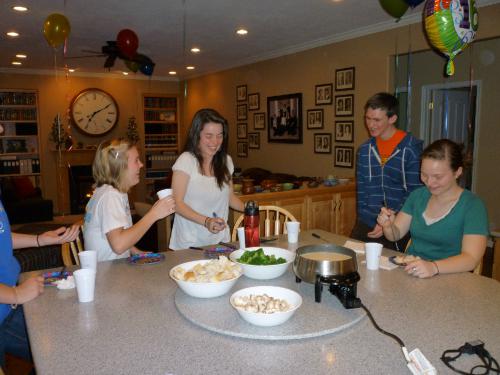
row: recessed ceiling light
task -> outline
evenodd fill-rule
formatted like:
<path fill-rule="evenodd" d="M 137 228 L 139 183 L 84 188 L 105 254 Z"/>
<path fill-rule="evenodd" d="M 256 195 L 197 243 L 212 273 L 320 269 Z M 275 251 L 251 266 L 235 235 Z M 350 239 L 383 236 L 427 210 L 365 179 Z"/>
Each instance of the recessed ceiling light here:
<path fill-rule="evenodd" d="M 127 75 L 129 75 L 129 73 L 124 71 L 121 73 L 126 76 Z"/>
<path fill-rule="evenodd" d="M 68 69 L 68 72 L 72 73 L 75 72 L 75 69 Z"/>
<path fill-rule="evenodd" d="M 199 53 L 201 51 L 200 48 L 196 47 L 192 47 L 194 48 L 191 48 L 191 52 L 194 53 Z"/>
<path fill-rule="evenodd" d="M 241 28 L 239 29 L 235 32 L 239 35 L 247 35 L 248 33 L 249 32 L 245 29 Z"/>
<path fill-rule="evenodd" d="M 25 54 L 16 54 L 16 57 L 22 59 L 26 59 L 27 57 L 27 55 Z"/>
<path fill-rule="evenodd" d="M 18 37 L 19 35 L 20 34 L 14 31 L 10 31 L 6 33 L 7 36 L 14 37 Z"/>
<path fill-rule="evenodd" d="M 169 71 L 169 75 L 175 75 L 178 73 L 175 71 Z"/>
<path fill-rule="evenodd" d="M 15 11 L 21 12 L 25 12 L 29 9 L 27 7 L 23 6 L 14 6 L 11 8 Z"/>
<path fill-rule="evenodd" d="M 13 65 L 17 65 L 18 66 L 23 64 L 19 61 L 12 61 L 11 64 Z"/>
<path fill-rule="evenodd" d="M 189 70 L 193 70 L 196 68 L 193 66 L 186 66 L 186 69 Z"/>

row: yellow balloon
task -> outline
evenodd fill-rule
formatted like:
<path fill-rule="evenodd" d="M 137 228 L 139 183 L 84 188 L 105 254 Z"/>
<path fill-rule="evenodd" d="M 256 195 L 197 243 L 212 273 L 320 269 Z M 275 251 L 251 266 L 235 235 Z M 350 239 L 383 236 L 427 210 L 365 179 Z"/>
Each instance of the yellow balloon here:
<path fill-rule="evenodd" d="M 70 23 L 66 17 L 61 14 L 55 13 L 48 16 L 44 23 L 43 32 L 45 38 L 50 46 L 56 47 L 64 43 L 65 39 L 69 36 L 71 29 Z"/>

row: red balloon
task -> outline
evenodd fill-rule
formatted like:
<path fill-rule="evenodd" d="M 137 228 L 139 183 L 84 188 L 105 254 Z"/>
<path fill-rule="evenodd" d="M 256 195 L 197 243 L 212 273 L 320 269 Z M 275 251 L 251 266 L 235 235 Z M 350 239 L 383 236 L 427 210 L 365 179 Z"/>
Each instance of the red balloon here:
<path fill-rule="evenodd" d="M 120 50 L 122 54 L 130 58 L 134 56 L 138 48 L 139 42 L 138 38 L 135 32 L 129 29 L 123 29 L 118 33 L 117 38 L 117 45 Z"/>

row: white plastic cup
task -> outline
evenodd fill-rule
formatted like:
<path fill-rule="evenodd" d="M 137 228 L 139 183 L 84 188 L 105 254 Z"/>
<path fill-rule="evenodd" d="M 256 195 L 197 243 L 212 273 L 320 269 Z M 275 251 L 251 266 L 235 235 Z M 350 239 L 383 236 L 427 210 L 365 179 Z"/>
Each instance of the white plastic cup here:
<path fill-rule="evenodd" d="M 367 269 L 372 270 L 377 270 L 379 267 L 380 262 L 380 258 L 382 251 L 383 245 L 378 243 L 373 243 L 369 242 L 371 243 L 365 243 L 365 250 Z"/>
<path fill-rule="evenodd" d="M 291 243 L 297 243 L 298 241 L 298 236 L 300 228 L 300 222 L 296 221 L 287 221 L 286 224 L 287 233 L 288 237 L 288 242 Z"/>
<path fill-rule="evenodd" d="M 239 242 L 239 248 L 241 249 L 245 249 L 245 231 L 244 227 L 239 227 L 238 229 L 237 227 L 237 231 Z"/>
<path fill-rule="evenodd" d="M 162 199 L 170 195 L 172 195 L 172 189 L 168 188 L 169 189 L 163 189 L 157 192 L 157 195 L 159 199 Z"/>
<path fill-rule="evenodd" d="M 75 281 L 78 297 L 79 302 L 84 303 L 94 301 L 95 279 L 96 275 L 96 271 L 89 268 L 85 268 L 74 271 L 73 274 Z"/>
<path fill-rule="evenodd" d="M 96 270 L 97 262 L 97 251 L 90 250 L 86 250 L 79 253 L 80 265 L 82 269 L 91 269 Z"/>

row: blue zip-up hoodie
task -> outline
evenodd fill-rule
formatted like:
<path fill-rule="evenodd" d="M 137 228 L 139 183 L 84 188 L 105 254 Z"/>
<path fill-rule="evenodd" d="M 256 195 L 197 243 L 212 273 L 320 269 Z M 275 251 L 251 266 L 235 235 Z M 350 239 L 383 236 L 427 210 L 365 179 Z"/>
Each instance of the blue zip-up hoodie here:
<path fill-rule="evenodd" d="M 420 178 L 420 158 L 423 142 L 408 133 L 396 147 L 383 167 L 376 144 L 376 140 L 373 136 L 360 146 L 357 153 L 357 168 L 356 172 L 357 184 L 357 208 L 358 220 L 371 227 L 376 226 L 376 219 L 384 202 L 394 211 L 399 212 L 409 193 L 422 185 Z"/>

